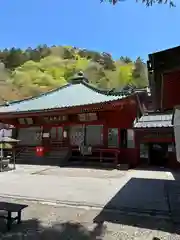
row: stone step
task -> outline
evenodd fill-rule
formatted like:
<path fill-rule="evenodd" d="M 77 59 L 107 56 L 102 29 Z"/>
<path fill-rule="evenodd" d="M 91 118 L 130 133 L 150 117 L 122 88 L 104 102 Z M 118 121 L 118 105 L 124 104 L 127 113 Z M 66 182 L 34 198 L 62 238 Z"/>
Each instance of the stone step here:
<path fill-rule="evenodd" d="M 28 156 L 27 155 L 26 156 L 25 155 L 21 155 L 21 156 L 16 157 L 16 159 L 19 159 L 19 158 L 35 158 L 38 157 L 38 156 L 35 155 L 28 155 Z M 41 156 L 45 158 L 63 158 L 66 157 L 67 155 L 61 155 L 61 156 L 57 156 L 56 154 L 54 157 L 52 154 L 51 156 Z M 40 157 L 39 158 L 40 158 Z"/>
<path fill-rule="evenodd" d="M 45 158 L 39 157 L 36 157 L 32 158 L 20 158 L 16 159 L 16 162 L 22 161 L 20 162 L 25 161 L 32 161 L 32 162 L 37 160 L 40 161 L 47 161 L 45 160 L 50 161 L 66 161 L 67 158 Z"/>
<path fill-rule="evenodd" d="M 68 151 L 52 151 L 47 154 L 49 155 L 54 154 L 52 155 L 64 154 L 68 153 Z M 19 154 L 19 155 L 26 154 L 36 154 L 36 152 L 34 151 L 24 151 L 20 153 Z"/>
<path fill-rule="evenodd" d="M 46 155 L 43 157 L 49 158 L 53 157 L 54 158 L 62 158 L 67 156 L 69 154 L 67 153 L 65 154 L 54 154 L 56 155 L 52 154 L 50 155 Z M 35 154 L 19 154 L 21 155 L 17 156 L 17 158 L 22 157 L 37 157 L 37 155 Z"/>
<path fill-rule="evenodd" d="M 44 156 L 47 158 L 63 158 L 67 156 L 67 154 L 63 154 L 65 155 L 50 155 Z M 33 158 L 38 156 L 35 155 L 21 155 L 17 156 L 17 158 Z"/>
<path fill-rule="evenodd" d="M 34 152 L 22 152 L 16 155 L 30 155 L 31 154 L 32 155 L 37 153 Z"/>
<path fill-rule="evenodd" d="M 34 159 L 28 158 L 30 159 L 20 159 L 16 160 L 16 163 L 19 164 L 24 164 L 39 165 L 39 164 L 42 165 L 55 165 L 60 166 L 65 164 L 65 160 L 63 159 L 52 159 L 48 158 L 50 159 L 44 158 L 46 159 L 36 158 L 32 158 Z"/>
<path fill-rule="evenodd" d="M 30 151 L 30 150 L 28 151 L 24 151 L 19 154 L 16 159 L 16 163 L 23 164 L 32 164 L 37 165 L 35 164 L 50 165 L 62 165 L 67 161 L 69 156 L 70 156 L 68 151 L 54 151 L 47 155 L 43 157 L 38 157 L 34 151 Z"/>

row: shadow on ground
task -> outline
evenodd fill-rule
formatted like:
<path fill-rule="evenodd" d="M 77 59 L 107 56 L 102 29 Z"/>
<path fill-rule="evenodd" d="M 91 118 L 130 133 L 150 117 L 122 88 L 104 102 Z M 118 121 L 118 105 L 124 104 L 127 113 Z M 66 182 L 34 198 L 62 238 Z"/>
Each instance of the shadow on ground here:
<path fill-rule="evenodd" d="M 180 234 L 179 224 L 180 222 L 180 200 L 177 196 L 177 189 L 180 197 L 180 182 L 169 180 L 150 179 L 136 178 L 131 178 L 124 187 L 119 190 L 115 196 L 108 202 L 100 213 L 94 218 L 93 222 L 97 224 L 101 225 L 105 222 L 108 222 L 136 227 L 144 229 L 158 230 L 164 232 Z"/>
<path fill-rule="evenodd" d="M 133 178 L 117 192 L 117 193 L 106 205 L 100 213 L 95 212 L 89 223 L 93 228 L 89 229 L 79 223 L 69 222 L 70 221 L 49 223 L 46 225 L 37 219 L 33 219 L 24 221 L 19 225 L 14 225 L 10 232 L 6 232 L 6 226 L 2 220 L 0 223 L 0 240 L 10 239 L 17 240 L 23 239 L 34 240 L 48 240 L 50 239 L 55 240 L 59 239 L 64 240 L 70 239 L 77 240 L 93 240 L 97 239 L 102 240 L 108 231 L 106 228 L 107 222 L 118 224 L 122 226 L 130 226 L 136 228 L 140 228 L 141 232 L 146 231 L 146 229 L 154 230 L 180 235 L 179 221 L 180 217 L 180 201 L 178 196 L 180 196 L 180 182 L 178 181 L 153 179 Z M 120 229 L 118 225 L 118 232 Z"/>
<path fill-rule="evenodd" d="M 5 223 L 1 221 L 0 228 L 0 239 L 3 240 L 7 239 L 6 240 L 10 239 L 17 240 L 23 239 L 24 240 L 28 239 L 29 240 L 31 239 L 36 240 L 60 240 L 58 239 L 65 240 L 69 239 L 78 240 L 94 240 L 98 238 L 99 240 L 103 239 L 103 235 L 104 227 L 99 225 L 96 227 L 91 231 L 85 228 L 85 227 L 78 223 L 65 222 L 63 223 L 55 223 L 54 225 L 50 226 L 42 226 L 38 219 L 30 219 L 32 220 L 23 221 L 23 223 L 22 224 L 13 226 L 12 230 L 8 232 L 6 231 L 6 227 Z"/>

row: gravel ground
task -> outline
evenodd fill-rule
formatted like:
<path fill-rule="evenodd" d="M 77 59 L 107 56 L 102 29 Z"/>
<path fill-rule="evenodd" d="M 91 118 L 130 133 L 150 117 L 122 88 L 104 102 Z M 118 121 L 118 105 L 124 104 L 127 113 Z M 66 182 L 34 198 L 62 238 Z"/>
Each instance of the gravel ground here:
<path fill-rule="evenodd" d="M 64 240 L 93 240 L 97 239 L 102 240 L 153 240 L 154 237 L 165 240 L 176 240 L 180 239 L 180 225 L 173 224 L 172 220 L 166 220 L 155 217 L 150 217 L 123 215 L 117 212 L 104 212 L 100 209 L 63 206 L 50 205 L 46 203 L 41 203 L 10 199 L 0 199 L 3 201 L 13 202 L 27 204 L 28 206 L 24 211 L 22 218 L 23 222 L 19 225 L 14 225 L 11 231 L 7 233 L 5 224 L 2 220 L 0 223 L 0 239 L 3 240 L 7 239 L 20 240 L 55 240 L 59 239 Z M 101 216 L 101 219 L 98 219 L 97 215 Z"/>

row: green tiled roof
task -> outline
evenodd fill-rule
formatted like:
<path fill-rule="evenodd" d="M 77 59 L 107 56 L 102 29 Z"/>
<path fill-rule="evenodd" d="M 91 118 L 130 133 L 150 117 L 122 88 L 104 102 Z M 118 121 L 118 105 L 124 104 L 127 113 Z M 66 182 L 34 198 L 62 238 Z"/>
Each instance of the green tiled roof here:
<path fill-rule="evenodd" d="M 6 113 L 17 112 L 15 113 L 27 112 L 40 111 L 61 108 L 66 108 L 70 107 L 87 105 L 99 103 L 112 101 L 116 100 L 121 99 L 128 95 L 122 94 L 118 94 L 114 95 L 110 92 L 97 89 L 90 85 L 84 81 L 80 81 L 75 84 L 68 84 L 64 86 L 38 96 L 23 100 L 11 102 L 7 105 L 2 105 L 0 108 L 0 113 Z"/>

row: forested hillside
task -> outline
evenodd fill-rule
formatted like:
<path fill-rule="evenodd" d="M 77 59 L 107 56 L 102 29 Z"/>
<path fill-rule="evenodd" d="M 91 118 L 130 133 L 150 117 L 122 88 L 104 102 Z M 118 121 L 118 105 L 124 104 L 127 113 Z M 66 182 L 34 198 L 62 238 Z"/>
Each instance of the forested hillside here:
<path fill-rule="evenodd" d="M 148 85 L 146 66 L 139 57 L 134 63 L 129 57 L 121 57 L 116 61 L 113 60 L 110 54 L 106 53 L 101 53 L 93 51 L 71 47 L 54 46 L 50 47 L 43 45 L 34 49 L 30 48 L 23 50 L 15 48 L 0 50 L 0 99 L 1 103 L 4 101 L 20 99 L 31 96 L 34 96 L 51 89 L 66 84 L 69 78 L 81 70 L 84 72 L 85 76 L 89 79 L 90 83 L 95 85 L 100 88 L 105 88 L 109 89 L 114 88 L 118 90 L 127 85 L 130 84 L 137 87 L 144 87 Z"/>

